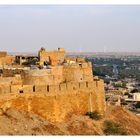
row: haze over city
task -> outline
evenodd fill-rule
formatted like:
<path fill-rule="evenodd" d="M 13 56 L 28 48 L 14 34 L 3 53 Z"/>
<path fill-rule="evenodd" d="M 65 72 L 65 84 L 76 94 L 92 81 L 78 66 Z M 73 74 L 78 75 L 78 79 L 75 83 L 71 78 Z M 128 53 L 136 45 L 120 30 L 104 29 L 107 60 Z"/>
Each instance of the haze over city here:
<path fill-rule="evenodd" d="M 90 5 L 79 6 L 69 5 L 56 5 L 58 6 L 52 5 L 45 5 L 47 6 L 42 5 L 34 6 L 36 5 L 8 6 L 2 6 L 1 4 L 0 9 L 0 46 L 1 50 L 4 50 L 10 52 L 34 52 L 38 50 L 42 47 L 44 47 L 49 50 L 52 50 L 61 47 L 65 48 L 69 52 L 140 52 L 140 43 L 139 39 L 140 33 L 140 6 L 130 5 L 132 6 L 120 6 Z"/>

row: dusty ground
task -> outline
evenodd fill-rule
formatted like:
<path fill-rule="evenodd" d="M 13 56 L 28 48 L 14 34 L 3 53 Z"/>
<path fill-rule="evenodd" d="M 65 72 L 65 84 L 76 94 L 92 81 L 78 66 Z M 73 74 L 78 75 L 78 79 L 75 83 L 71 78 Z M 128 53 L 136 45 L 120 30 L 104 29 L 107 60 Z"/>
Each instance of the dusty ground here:
<path fill-rule="evenodd" d="M 104 122 L 107 120 L 111 120 L 111 121 L 119 123 L 127 133 L 127 135 L 140 135 L 140 118 L 136 116 L 130 112 L 121 107 L 110 107 L 112 106 L 108 107 L 107 108 L 106 116 L 103 119 L 97 120 L 90 119 L 88 116 L 72 115 L 72 116 L 68 121 L 61 123 L 57 124 L 53 124 L 42 118 L 34 114 L 25 112 L 20 112 L 14 109 L 9 109 L 6 111 L 1 113 L 0 118 L 0 135 L 105 135 L 104 131 Z"/>

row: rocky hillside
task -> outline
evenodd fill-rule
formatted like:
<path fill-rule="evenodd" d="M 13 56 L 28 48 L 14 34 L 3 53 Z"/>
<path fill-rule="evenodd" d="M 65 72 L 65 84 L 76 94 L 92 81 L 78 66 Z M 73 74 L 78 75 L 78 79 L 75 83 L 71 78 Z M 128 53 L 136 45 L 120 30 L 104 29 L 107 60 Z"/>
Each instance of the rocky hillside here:
<path fill-rule="evenodd" d="M 34 114 L 25 112 L 20 112 L 16 110 L 11 108 L 5 111 L 1 110 L 0 113 L 0 135 L 140 135 L 140 118 L 136 116 L 130 112 L 121 107 L 116 107 L 109 106 L 107 109 L 106 115 L 103 119 L 95 120 L 91 119 L 87 116 L 80 116 L 74 115 L 65 122 L 61 123 L 54 124 L 49 122 L 46 120 Z"/>

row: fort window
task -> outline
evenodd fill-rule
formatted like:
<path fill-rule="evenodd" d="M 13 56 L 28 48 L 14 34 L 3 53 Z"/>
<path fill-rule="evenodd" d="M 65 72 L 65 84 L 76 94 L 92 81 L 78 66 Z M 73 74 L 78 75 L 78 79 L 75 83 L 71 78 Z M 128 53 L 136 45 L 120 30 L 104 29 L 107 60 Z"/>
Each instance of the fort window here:
<path fill-rule="evenodd" d="M 33 86 L 33 92 L 35 92 L 35 86 Z"/>
<path fill-rule="evenodd" d="M 86 87 L 88 87 L 88 82 L 86 82 Z"/>
<path fill-rule="evenodd" d="M 81 87 L 80 83 L 78 83 L 79 89 Z"/>
<path fill-rule="evenodd" d="M 60 84 L 59 86 L 59 90 L 62 90 Z"/>
<path fill-rule="evenodd" d="M 49 93 L 49 86 L 47 86 L 47 90 Z"/>
<path fill-rule="evenodd" d="M 79 63 L 79 66 L 82 67 L 82 63 Z"/>
<path fill-rule="evenodd" d="M 23 93 L 23 90 L 20 90 L 19 93 Z"/>

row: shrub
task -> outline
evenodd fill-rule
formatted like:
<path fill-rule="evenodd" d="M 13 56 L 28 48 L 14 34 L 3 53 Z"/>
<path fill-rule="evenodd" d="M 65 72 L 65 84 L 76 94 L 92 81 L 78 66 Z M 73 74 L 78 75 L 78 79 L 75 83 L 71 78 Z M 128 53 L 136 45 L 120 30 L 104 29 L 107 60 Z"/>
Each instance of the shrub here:
<path fill-rule="evenodd" d="M 128 105 L 128 103 L 124 100 L 126 99 L 121 99 L 121 105 Z"/>
<path fill-rule="evenodd" d="M 127 135 L 127 133 L 126 133 L 121 125 L 112 121 L 108 121 L 110 120 L 104 122 L 104 124 L 105 130 L 104 128 L 104 133 L 107 135 Z"/>
<path fill-rule="evenodd" d="M 136 108 L 140 108 L 140 102 L 137 102 L 135 106 Z"/>
<path fill-rule="evenodd" d="M 130 91 L 132 92 L 130 93 L 136 93 L 140 91 L 138 89 L 134 89 Z"/>
<path fill-rule="evenodd" d="M 97 120 L 101 119 L 101 117 L 99 113 L 95 111 L 96 112 L 87 112 L 86 115 L 90 117 L 92 119 Z"/>
<path fill-rule="evenodd" d="M 127 92 L 125 92 L 124 95 L 129 95 L 129 93 Z"/>

